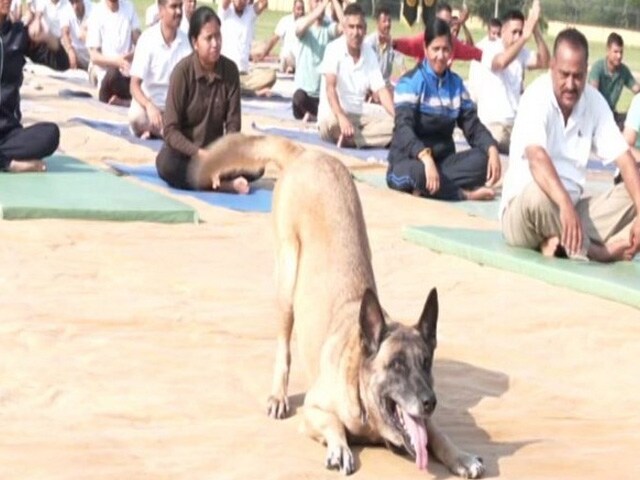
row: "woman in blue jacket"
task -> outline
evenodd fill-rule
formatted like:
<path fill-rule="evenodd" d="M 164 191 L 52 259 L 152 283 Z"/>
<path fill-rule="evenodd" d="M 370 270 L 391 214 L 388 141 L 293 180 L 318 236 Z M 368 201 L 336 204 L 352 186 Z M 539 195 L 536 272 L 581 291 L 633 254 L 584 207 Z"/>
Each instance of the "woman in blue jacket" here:
<path fill-rule="evenodd" d="M 494 139 L 477 117 L 476 109 L 460 77 L 449 69 L 451 54 L 451 34 L 448 24 L 442 20 L 436 19 L 425 26 L 425 59 L 400 79 L 394 92 L 395 112 L 395 126 L 388 158 L 387 184 L 390 188 L 417 195 L 444 200 L 489 200 L 494 198 L 495 193 L 492 187 L 500 179 L 501 171 L 500 157 Z M 453 131 L 456 124 L 461 128 L 471 148 L 456 154 Z"/>
<path fill-rule="evenodd" d="M 0 171 L 20 172 L 29 171 L 43 171 L 45 167 L 42 158 L 52 154 L 58 147 L 60 131 L 57 125 L 49 122 L 38 123 L 24 128 L 21 123 L 20 96 L 20 88 L 23 82 L 23 67 L 26 63 L 25 55 L 37 63 L 41 63 L 57 70 L 65 70 L 69 68 L 68 57 L 59 40 L 47 33 L 42 33 L 34 28 L 31 34 L 22 22 L 13 22 L 9 17 L 11 0 L 0 0 Z"/>

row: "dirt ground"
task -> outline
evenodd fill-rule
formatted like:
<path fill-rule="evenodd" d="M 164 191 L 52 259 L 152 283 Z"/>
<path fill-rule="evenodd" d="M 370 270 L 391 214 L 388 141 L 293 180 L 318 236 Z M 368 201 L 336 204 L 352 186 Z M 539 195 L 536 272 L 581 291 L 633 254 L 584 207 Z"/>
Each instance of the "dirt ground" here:
<path fill-rule="evenodd" d="M 305 382 L 294 354 L 290 393 L 295 414 L 280 422 L 265 416 L 276 336 L 272 243 L 269 214 L 235 212 L 180 198 L 196 207 L 204 222 L 198 225 L 49 220 L 0 221 L 0 431 L 0 479 L 336 479 L 340 474 L 324 470 L 324 447 L 298 432 Z M 436 286 L 441 300 L 435 374 L 439 403 L 436 416 L 442 428 L 461 446 L 484 457 L 488 478 L 525 479 L 632 479 L 640 472 L 637 456 L 640 445 L 640 313 L 637 309 L 431 251 L 402 240 L 402 226 L 412 224 L 497 228 L 497 222 L 471 217 L 452 207 L 358 184 L 367 223 L 380 299 L 393 318 L 408 324 L 416 322 L 430 287 Z M 78 113 L 116 120 L 123 117 L 90 104 L 58 98 L 59 81 L 33 78 L 24 91 L 26 124 L 37 119 L 56 120 L 62 127 L 61 151 L 97 165 L 104 156 L 132 163 L 151 163 L 153 152 L 66 121 Z M 356 447 L 357 479 L 448 478 L 448 472 L 432 458 L 427 473 L 418 471 L 412 461 L 380 447 Z M 356 169 L 358 162 L 344 159 Z"/>

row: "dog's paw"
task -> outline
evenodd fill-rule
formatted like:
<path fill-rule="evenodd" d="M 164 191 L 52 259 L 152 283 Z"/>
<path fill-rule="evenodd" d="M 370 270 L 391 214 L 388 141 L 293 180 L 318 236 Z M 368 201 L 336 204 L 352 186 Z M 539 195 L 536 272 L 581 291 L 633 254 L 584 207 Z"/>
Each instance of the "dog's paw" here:
<path fill-rule="evenodd" d="M 485 469 L 482 458 L 478 456 L 465 453 L 463 453 L 456 459 L 456 463 L 451 468 L 452 472 L 463 478 L 473 479 L 480 478 L 484 473 Z"/>
<path fill-rule="evenodd" d="M 348 446 L 344 445 L 327 446 L 327 455 L 325 461 L 326 468 L 339 470 L 343 475 L 351 475 L 355 470 L 355 465 L 352 453 Z"/>
<path fill-rule="evenodd" d="M 267 412 L 268 416 L 275 419 L 283 419 L 287 416 L 289 411 L 289 407 L 288 400 L 286 396 L 280 397 L 274 395 L 270 395 L 268 399 Z"/>

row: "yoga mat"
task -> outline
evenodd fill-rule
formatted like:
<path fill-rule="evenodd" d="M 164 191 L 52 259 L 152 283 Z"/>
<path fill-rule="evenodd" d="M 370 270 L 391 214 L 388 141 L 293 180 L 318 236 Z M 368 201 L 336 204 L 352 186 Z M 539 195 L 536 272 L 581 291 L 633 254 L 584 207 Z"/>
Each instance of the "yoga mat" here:
<path fill-rule="evenodd" d="M 498 220 L 500 198 L 490 201 L 448 201 L 446 204 L 463 211 L 471 216 L 485 218 L 491 220 Z M 353 171 L 353 177 L 357 180 L 377 188 L 388 188 L 387 186 L 385 174 L 380 172 L 369 172 Z M 440 201 L 438 200 L 430 200 L 433 201 Z"/>
<path fill-rule="evenodd" d="M 133 144 L 146 146 L 154 151 L 159 151 L 164 141 L 160 139 L 154 139 L 144 140 L 137 137 L 131 132 L 128 123 L 97 120 L 84 117 L 74 117 L 69 120 L 80 123 L 107 134 L 124 139 Z"/>
<path fill-rule="evenodd" d="M 258 126 L 255 122 L 251 124 L 254 129 L 264 134 L 277 135 L 303 143 L 324 147 L 339 153 L 355 157 L 365 161 L 371 162 L 386 163 L 388 153 L 388 149 L 366 149 L 344 148 L 339 148 L 334 144 L 322 140 L 317 130 L 283 128 L 274 126 Z"/>
<path fill-rule="evenodd" d="M 121 174 L 130 175 L 146 183 L 163 187 L 168 191 L 180 195 L 192 197 L 212 205 L 243 212 L 271 212 L 272 196 L 272 189 L 254 183 L 249 194 L 245 195 L 207 191 L 193 191 L 176 189 L 168 186 L 158 175 L 155 165 L 139 165 L 133 166 L 111 161 L 104 162 L 117 172 Z"/>
<path fill-rule="evenodd" d="M 561 286 L 640 308 L 640 262 L 618 262 L 614 264 L 604 264 L 593 262 L 582 262 L 564 259 L 546 257 L 532 250 L 510 247 L 506 245 L 500 232 L 425 226 L 411 226 L 404 229 L 403 235 L 406 240 L 425 246 L 437 252 L 455 255 L 480 264 L 506 270 L 533 277 L 551 284 Z"/>
<path fill-rule="evenodd" d="M 291 103 L 290 101 L 286 102 L 263 100 L 258 100 L 255 98 L 241 98 L 241 113 L 264 116 L 277 119 L 286 120 L 296 120 L 293 115 Z"/>
<path fill-rule="evenodd" d="M 143 221 L 169 223 L 196 223 L 198 219 L 197 212 L 187 205 L 109 174 L 71 157 L 59 155 L 55 155 L 46 159 L 47 171 L 40 173 L 22 173 L 18 174 L 0 173 L 0 218 L 9 219 L 60 218 L 122 221 Z"/>
<path fill-rule="evenodd" d="M 59 90 L 59 96 L 63 97 L 64 98 L 92 98 L 92 96 L 89 92 L 82 90 L 65 89 L 67 88 Z"/>

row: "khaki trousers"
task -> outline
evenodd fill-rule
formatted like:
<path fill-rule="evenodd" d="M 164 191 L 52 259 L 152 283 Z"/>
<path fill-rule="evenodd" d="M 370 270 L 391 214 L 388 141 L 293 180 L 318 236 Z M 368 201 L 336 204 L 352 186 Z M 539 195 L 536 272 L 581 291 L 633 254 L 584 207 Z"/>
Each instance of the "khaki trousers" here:
<path fill-rule="evenodd" d="M 240 79 L 241 93 L 244 95 L 255 95 L 258 90 L 272 87 L 276 81 L 276 74 L 275 70 L 268 68 L 253 68 L 248 72 L 244 73 L 240 73 Z"/>
<path fill-rule="evenodd" d="M 132 131 L 138 138 L 145 132 L 149 132 L 156 137 L 162 137 L 162 132 L 151 128 L 150 121 L 145 109 L 133 97 L 128 111 L 128 120 Z"/>
<path fill-rule="evenodd" d="M 553 236 L 560 237 L 562 230 L 558 208 L 534 181 L 519 195 L 510 201 L 502 215 L 502 233 L 508 245 L 538 250 L 543 241 Z M 619 183 L 607 191 L 594 197 L 581 198 L 575 206 L 582 223 L 584 233 L 583 238 L 582 252 L 586 254 L 591 242 L 602 245 L 613 239 L 617 240 L 629 237 L 631 226 L 637 215 L 634 205 L 623 183 Z"/>
<path fill-rule="evenodd" d="M 394 125 L 394 120 L 390 115 L 380 116 L 347 114 L 347 116 L 352 123 L 354 128 L 354 137 L 349 141 L 343 141 L 342 145 L 346 147 L 367 148 L 383 148 L 388 147 L 391 141 Z M 331 118 L 326 119 L 319 122 L 319 129 L 322 140 L 336 144 L 341 134 L 339 123 L 336 117 L 332 115 Z"/>

